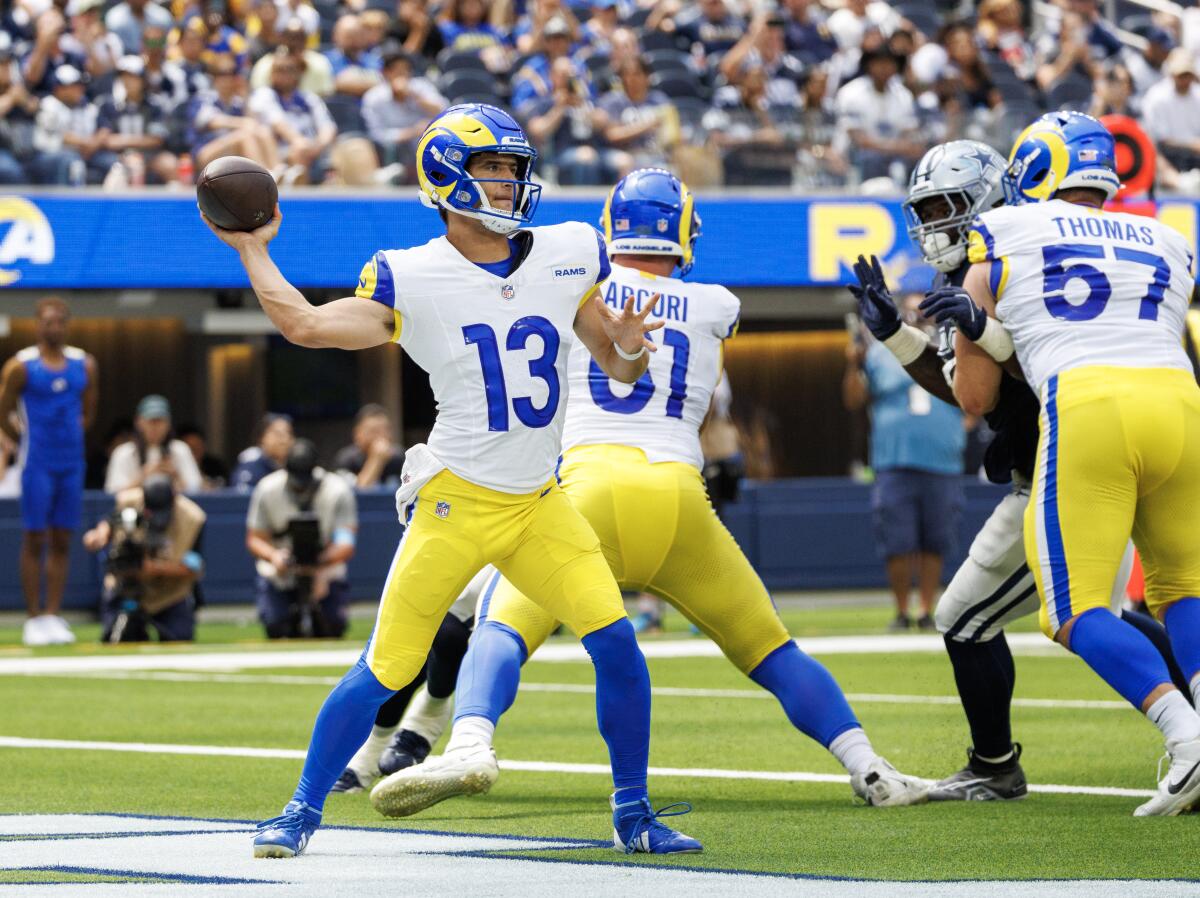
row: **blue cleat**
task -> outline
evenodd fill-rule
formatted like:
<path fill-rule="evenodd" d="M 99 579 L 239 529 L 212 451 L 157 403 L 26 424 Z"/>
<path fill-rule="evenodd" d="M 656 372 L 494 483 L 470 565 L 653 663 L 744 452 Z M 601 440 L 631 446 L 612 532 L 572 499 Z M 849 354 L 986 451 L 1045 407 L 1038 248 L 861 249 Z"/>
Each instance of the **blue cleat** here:
<path fill-rule="evenodd" d="M 700 853 L 703 849 L 700 842 L 659 822 L 657 818 L 683 815 L 691 811 L 691 804 L 684 802 L 676 803 L 654 812 L 647 798 L 618 805 L 613 797 L 610 801 L 613 808 L 614 836 L 614 847 L 627 854 L 640 853 L 664 854 L 687 853 Z"/>
<path fill-rule="evenodd" d="M 258 833 L 254 840 L 254 858 L 290 858 L 301 854 L 321 821 L 321 813 L 304 802 L 294 800 L 289 802 L 280 816 L 263 821 L 257 825 Z"/>

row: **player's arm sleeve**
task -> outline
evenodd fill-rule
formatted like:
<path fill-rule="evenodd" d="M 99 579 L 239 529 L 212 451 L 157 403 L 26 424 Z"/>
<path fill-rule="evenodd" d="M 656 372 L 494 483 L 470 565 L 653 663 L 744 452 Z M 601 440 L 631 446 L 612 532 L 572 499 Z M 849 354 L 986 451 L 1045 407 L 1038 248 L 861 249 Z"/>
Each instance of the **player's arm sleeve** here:
<path fill-rule="evenodd" d="M 400 342 L 403 328 L 403 319 L 398 303 L 392 271 L 384 253 L 380 251 L 367 261 L 359 275 L 355 296 L 380 303 L 393 311 L 394 320 L 392 342 Z"/>
<path fill-rule="evenodd" d="M 593 234 L 597 244 L 598 258 L 597 272 L 594 281 L 590 284 L 579 302 L 580 308 L 589 299 L 598 292 L 600 285 L 611 275 L 611 265 L 608 255 L 607 245 L 603 235 L 596 229 L 586 225 Z"/>
<path fill-rule="evenodd" d="M 1007 255 L 1012 246 L 1005 247 L 995 236 L 995 222 L 993 216 L 988 216 L 988 221 L 978 215 L 968 228 L 968 246 L 967 250 L 968 262 L 972 264 L 983 264 L 987 265 L 988 284 L 995 302 L 999 303 L 1008 280 L 1009 269 Z"/>
<path fill-rule="evenodd" d="M 717 324 L 717 336 L 723 340 L 731 339 L 736 335 L 740 326 L 740 299 L 729 290 L 722 288 L 724 292 L 724 313 L 721 320 Z"/>

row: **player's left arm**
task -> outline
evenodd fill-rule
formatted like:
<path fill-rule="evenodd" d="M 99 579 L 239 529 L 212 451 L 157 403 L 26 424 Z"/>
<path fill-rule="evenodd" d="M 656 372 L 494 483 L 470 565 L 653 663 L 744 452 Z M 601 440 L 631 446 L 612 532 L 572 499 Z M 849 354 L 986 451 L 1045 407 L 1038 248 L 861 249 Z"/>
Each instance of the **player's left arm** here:
<path fill-rule="evenodd" d="M 635 311 L 634 297 L 630 297 L 619 314 L 608 307 L 594 288 L 578 309 L 574 323 L 575 333 L 588 349 L 601 368 L 609 377 L 625 383 L 635 383 L 646 370 L 649 364 L 648 352 L 657 352 L 657 347 L 645 334 L 665 326 L 662 320 L 647 324 L 646 319 L 660 298 L 658 293 L 647 299 L 641 311 Z"/>
<path fill-rule="evenodd" d="M 960 328 L 955 334 L 955 353 L 956 365 L 953 386 L 954 395 L 959 405 L 968 415 L 981 416 L 993 410 L 998 400 L 1002 371 L 1000 364 Z M 995 300 L 989 283 L 987 263 L 975 263 L 970 267 L 962 286 L 981 310 L 989 314 L 995 311 Z"/>
<path fill-rule="evenodd" d="M 98 407 L 98 366 L 94 357 L 89 353 L 85 358 L 85 369 L 89 379 L 82 395 L 82 406 L 83 428 L 85 432 L 89 431 L 95 421 Z"/>

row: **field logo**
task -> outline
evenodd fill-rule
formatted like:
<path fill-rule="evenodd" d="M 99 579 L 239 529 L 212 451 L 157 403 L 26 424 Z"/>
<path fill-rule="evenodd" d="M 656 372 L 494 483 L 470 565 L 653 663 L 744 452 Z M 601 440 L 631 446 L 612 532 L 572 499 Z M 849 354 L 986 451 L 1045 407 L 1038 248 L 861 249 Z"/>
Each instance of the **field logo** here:
<path fill-rule="evenodd" d="M 43 265 L 53 263 L 55 249 L 53 232 L 47 219 L 37 206 L 25 199 L 18 197 L 0 197 L 0 286 L 6 286 L 16 282 L 21 276 L 21 271 L 11 270 L 7 267 L 20 262 Z"/>

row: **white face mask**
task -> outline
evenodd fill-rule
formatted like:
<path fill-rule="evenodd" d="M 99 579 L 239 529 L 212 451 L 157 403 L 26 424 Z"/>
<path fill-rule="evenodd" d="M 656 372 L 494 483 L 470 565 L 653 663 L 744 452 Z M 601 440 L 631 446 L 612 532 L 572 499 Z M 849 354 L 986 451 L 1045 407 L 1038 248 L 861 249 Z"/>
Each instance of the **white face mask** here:
<path fill-rule="evenodd" d="M 922 252 L 926 261 L 937 270 L 943 272 L 949 272 L 958 268 L 966 260 L 966 247 L 962 243 L 954 244 L 950 236 L 945 233 L 934 233 L 925 236 L 922 240 Z"/>

